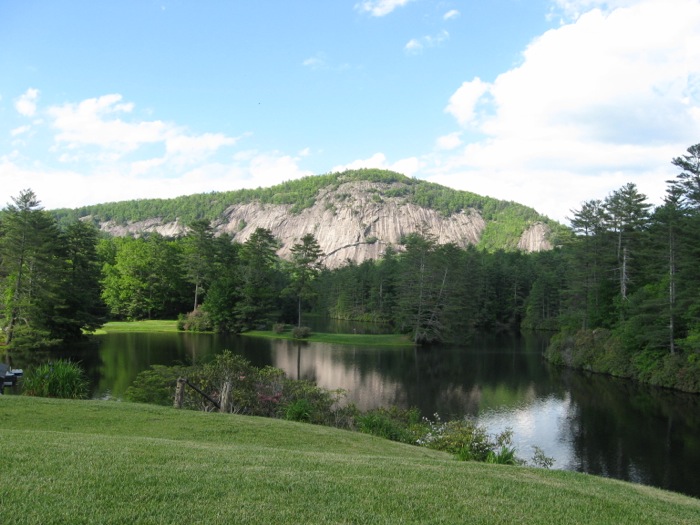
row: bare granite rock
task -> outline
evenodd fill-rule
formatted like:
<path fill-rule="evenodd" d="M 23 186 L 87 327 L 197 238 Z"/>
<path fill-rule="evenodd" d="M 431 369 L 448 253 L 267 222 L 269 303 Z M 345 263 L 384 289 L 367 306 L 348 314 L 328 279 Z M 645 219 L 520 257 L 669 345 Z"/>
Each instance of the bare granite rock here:
<path fill-rule="evenodd" d="M 364 181 L 353 181 L 341 184 L 336 188 L 325 188 L 318 193 L 314 205 L 294 214 L 291 205 L 279 205 L 254 202 L 233 205 L 227 209 L 222 217 L 211 225 L 217 234 L 228 233 L 238 242 L 244 242 L 258 228 L 268 228 L 281 244 L 278 255 L 288 259 L 292 245 L 308 232 L 314 235 L 325 255 L 324 262 L 328 268 L 341 267 L 348 259 L 360 264 L 363 260 L 380 258 L 388 246 L 401 252 L 401 240 L 405 235 L 416 232 L 433 235 L 442 244 L 451 242 L 461 247 L 478 244 L 487 223 L 477 210 L 467 210 L 447 217 L 437 211 L 416 205 L 401 197 L 389 197 L 380 194 L 380 189 L 386 189 L 387 185 Z M 110 222 L 101 224 L 101 229 L 117 236 L 138 235 L 142 232 L 157 232 L 165 236 L 178 236 L 186 233 L 186 227 L 177 221 L 165 223 L 156 218 L 122 225 Z M 527 252 L 551 249 L 548 239 L 549 226 L 537 222 L 522 234 L 518 248 Z"/>

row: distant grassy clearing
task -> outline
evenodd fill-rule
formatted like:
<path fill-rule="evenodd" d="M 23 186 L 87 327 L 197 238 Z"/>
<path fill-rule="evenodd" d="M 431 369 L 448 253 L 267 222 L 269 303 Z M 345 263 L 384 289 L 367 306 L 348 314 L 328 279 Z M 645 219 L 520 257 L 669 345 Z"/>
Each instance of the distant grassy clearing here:
<path fill-rule="evenodd" d="M 406 335 L 390 334 L 350 334 L 320 333 L 314 332 L 304 341 L 340 344 L 349 344 L 367 346 L 412 346 L 413 344 Z M 150 320 L 146 321 L 114 321 L 106 323 L 102 328 L 93 333 L 97 335 L 109 333 L 140 332 L 178 332 L 176 320 Z M 251 331 L 240 334 L 247 336 L 293 340 L 291 329 L 281 333 L 277 333 L 273 331 Z"/>
<path fill-rule="evenodd" d="M 4 464 L 0 480 L 0 502 L 16 523 L 115 523 L 360 524 L 429 523 L 512 524 L 700 524 L 700 500 L 639 485 L 568 472 L 457 462 L 446 454 L 335 429 L 263 418 L 185 411 L 145 405 L 98 401 L 68 401 L 6 396 L 0 399 Z"/>
<path fill-rule="evenodd" d="M 177 332 L 177 320 L 146 320 L 144 321 L 112 321 L 107 323 L 101 328 L 93 333 L 97 335 L 108 333 L 129 332 Z"/>
<path fill-rule="evenodd" d="M 394 334 L 349 334 L 327 333 L 312 332 L 309 337 L 299 340 L 306 341 L 339 344 L 346 344 L 368 346 L 412 346 L 413 344 L 406 335 Z M 277 333 L 273 331 L 250 331 L 242 334 L 246 336 L 261 337 L 280 339 L 295 340 L 290 330 L 282 333 Z"/>

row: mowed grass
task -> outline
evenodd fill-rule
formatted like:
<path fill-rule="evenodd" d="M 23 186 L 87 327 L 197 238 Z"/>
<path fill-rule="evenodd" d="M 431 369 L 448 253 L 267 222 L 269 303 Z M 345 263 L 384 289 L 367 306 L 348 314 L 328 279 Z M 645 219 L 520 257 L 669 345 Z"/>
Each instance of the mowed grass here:
<path fill-rule="evenodd" d="M 313 333 L 304 341 L 341 344 L 352 344 L 366 346 L 397 346 L 414 345 L 406 335 L 392 334 L 347 334 L 325 333 Z M 124 332 L 177 332 L 177 320 L 148 320 L 146 321 L 112 321 L 107 323 L 101 328 L 95 331 L 95 335 Z M 280 339 L 294 339 L 290 328 L 280 334 L 273 331 L 248 331 L 240 335 Z"/>
<path fill-rule="evenodd" d="M 444 454 L 347 431 L 270 419 L 177 410 L 172 408 L 105 401 L 72 401 L 6 396 L 0 398 L 0 411 L 3 467 L 0 471 L 0 506 L 13 524 L 162 524 L 169 523 L 304 524 L 607 524 L 700 524 L 700 500 L 643 486 L 567 472 L 459 462 Z"/>
<path fill-rule="evenodd" d="M 99 335 L 107 333 L 128 332 L 178 332 L 177 320 L 145 320 L 143 321 L 112 321 L 107 323 L 93 333 Z"/>

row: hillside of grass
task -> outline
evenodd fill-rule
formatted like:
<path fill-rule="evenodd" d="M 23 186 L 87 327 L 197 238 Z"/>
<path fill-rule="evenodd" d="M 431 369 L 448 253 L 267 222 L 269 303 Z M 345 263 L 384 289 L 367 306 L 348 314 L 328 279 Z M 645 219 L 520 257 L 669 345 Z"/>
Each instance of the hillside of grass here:
<path fill-rule="evenodd" d="M 270 187 L 223 192 L 214 192 L 190 195 L 169 199 L 143 199 L 99 204 L 72 209 L 59 209 L 50 212 L 63 224 L 89 216 L 96 223 L 112 221 L 118 224 L 124 224 L 158 218 L 165 222 L 179 221 L 185 225 L 200 219 L 215 221 L 222 217 L 226 209 L 233 205 L 254 202 L 265 204 L 291 205 L 291 212 L 296 213 L 313 206 L 320 191 L 329 188 L 335 191 L 342 183 L 366 181 L 386 185 L 384 189 L 377 191 L 377 198 L 394 197 L 441 213 L 446 216 L 465 210 L 473 209 L 479 211 L 487 223 L 481 244 L 484 249 L 514 249 L 522 232 L 535 222 L 547 223 L 556 235 L 564 232 L 563 226 L 543 216 L 533 209 L 511 201 L 504 201 L 471 193 L 408 177 L 392 171 L 373 169 L 361 169 L 322 175 L 309 176 Z"/>
<path fill-rule="evenodd" d="M 0 397 L 0 410 L 3 465 L 0 476 L 0 505 L 11 522 L 28 524 L 219 523 L 254 524 L 393 524 L 397 523 L 544 524 L 700 524 L 700 500 L 652 488 L 575 473 L 457 461 L 447 454 L 336 429 L 271 419 L 178 410 L 165 407 L 105 401 L 71 401 L 7 396 Z"/>

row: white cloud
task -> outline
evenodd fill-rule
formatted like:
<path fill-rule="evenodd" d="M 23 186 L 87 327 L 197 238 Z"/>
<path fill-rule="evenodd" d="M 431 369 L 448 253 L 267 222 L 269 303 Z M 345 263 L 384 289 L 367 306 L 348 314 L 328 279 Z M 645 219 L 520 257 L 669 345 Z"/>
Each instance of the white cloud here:
<path fill-rule="evenodd" d="M 452 150 L 462 145 L 461 132 L 455 132 L 439 137 L 436 141 L 436 147 L 441 150 Z"/>
<path fill-rule="evenodd" d="M 483 100 L 483 96 L 489 92 L 492 86 L 477 77 L 470 81 L 464 82 L 451 97 L 445 111 L 455 117 L 460 124 L 464 126 L 473 123 L 476 119 L 476 114 L 477 104 Z"/>
<path fill-rule="evenodd" d="M 155 148 L 164 152 L 161 159 L 147 158 L 134 161 L 129 171 L 136 174 L 167 164 L 174 166 L 182 166 L 202 161 L 222 148 L 234 145 L 239 139 L 218 133 L 190 134 L 183 128 L 157 120 L 150 121 L 133 118 L 125 120 L 133 112 L 134 104 L 122 102 L 122 96 L 117 93 L 52 107 L 47 112 L 52 119 L 52 127 L 58 131 L 54 137 L 55 143 L 51 150 L 57 153 L 61 162 L 80 162 L 116 163 L 130 153 L 146 153 L 144 149 Z"/>
<path fill-rule="evenodd" d="M 385 169 L 401 173 L 409 177 L 415 175 L 425 165 L 416 157 L 411 157 L 399 160 L 391 164 L 388 163 L 385 154 L 379 152 L 366 159 L 359 159 L 343 165 L 338 165 L 329 170 L 332 172 L 340 172 L 348 170 L 354 170 L 366 168 Z"/>
<path fill-rule="evenodd" d="M 302 65 L 311 69 L 315 70 L 322 69 L 326 68 L 326 60 L 322 55 L 318 54 L 316 56 L 305 59 L 302 63 Z"/>
<path fill-rule="evenodd" d="M 561 16 L 562 23 L 566 20 L 575 20 L 583 14 L 594 9 L 599 9 L 603 11 L 610 11 L 622 7 L 629 7 L 639 3 L 639 0 L 552 0 L 552 8 L 550 14 L 550 18 L 556 15 Z"/>
<path fill-rule="evenodd" d="M 558 2 L 568 8 L 605 5 L 606 10 L 594 9 L 581 14 L 572 22 L 547 32 L 527 46 L 521 64 L 487 83 L 477 78 L 463 83 L 452 96 L 446 109 L 462 126 L 481 133 L 481 138 L 440 161 L 428 176 L 449 185 L 519 201 L 562 220 L 580 201 L 603 196 L 627 182 L 634 182 L 650 196 L 662 196 L 666 181 L 673 172 L 670 160 L 680 154 L 700 136 L 700 28 L 700 3 L 694 0 L 646 0 L 624 8 L 630 2 Z"/>
<path fill-rule="evenodd" d="M 404 50 L 410 53 L 419 53 L 425 48 L 430 48 L 439 46 L 444 42 L 449 39 L 449 33 L 444 30 L 437 34 L 432 36 L 429 35 L 424 36 L 419 39 L 412 39 L 405 45 Z"/>
<path fill-rule="evenodd" d="M 122 96 L 118 94 L 111 94 L 95 98 L 87 99 L 77 104 L 70 103 L 49 108 L 48 113 L 53 119 L 53 127 L 59 131 L 54 140 L 59 144 L 63 143 L 72 150 L 87 145 L 98 146 L 109 150 L 120 151 L 125 153 L 137 149 L 144 144 L 161 142 L 165 139 L 170 126 L 160 121 L 144 121 L 132 123 L 121 120 L 117 115 L 133 111 L 133 104 L 121 104 Z"/>
<path fill-rule="evenodd" d="M 403 6 L 412 1 L 413 0 L 368 0 L 356 4 L 355 8 L 360 11 L 370 13 L 372 16 L 379 17 L 389 14 L 397 8 Z"/>
<path fill-rule="evenodd" d="M 22 134 L 26 133 L 31 129 L 31 125 L 25 125 L 18 127 L 11 130 L 10 133 L 12 137 L 15 137 Z"/>
<path fill-rule="evenodd" d="M 460 12 L 454 9 L 447 12 L 443 15 L 443 20 L 448 20 L 457 18 L 460 16 Z"/>
<path fill-rule="evenodd" d="M 412 53 L 416 53 L 422 51 L 423 47 L 422 43 L 417 39 L 411 39 L 405 46 L 404 48 L 406 52 Z"/>
<path fill-rule="evenodd" d="M 104 165 L 79 171 L 68 169 L 56 169 L 32 163 L 24 166 L 17 153 L 0 157 L 0 188 L 7 201 L 28 187 L 33 189 L 46 209 L 73 208 L 96 203 L 148 198 L 169 198 L 185 195 L 213 191 L 223 191 L 249 187 L 265 187 L 313 174 L 300 168 L 298 164 L 299 159 L 276 152 L 247 151 L 237 154 L 227 163 L 204 163 L 185 171 L 163 170 L 164 160 L 159 158 L 135 162 L 128 165 L 118 164 Z"/>
<path fill-rule="evenodd" d="M 15 108 L 22 116 L 31 117 L 35 115 L 37 106 L 37 101 L 39 94 L 39 90 L 34 88 L 29 88 L 26 92 L 19 97 L 15 102 Z"/>
<path fill-rule="evenodd" d="M 233 146 L 238 140 L 219 133 L 207 133 L 196 136 L 191 136 L 185 135 L 179 130 L 175 130 L 165 139 L 166 153 L 167 156 L 176 156 L 189 162 L 193 162 L 205 157 L 221 148 L 225 146 Z"/>

